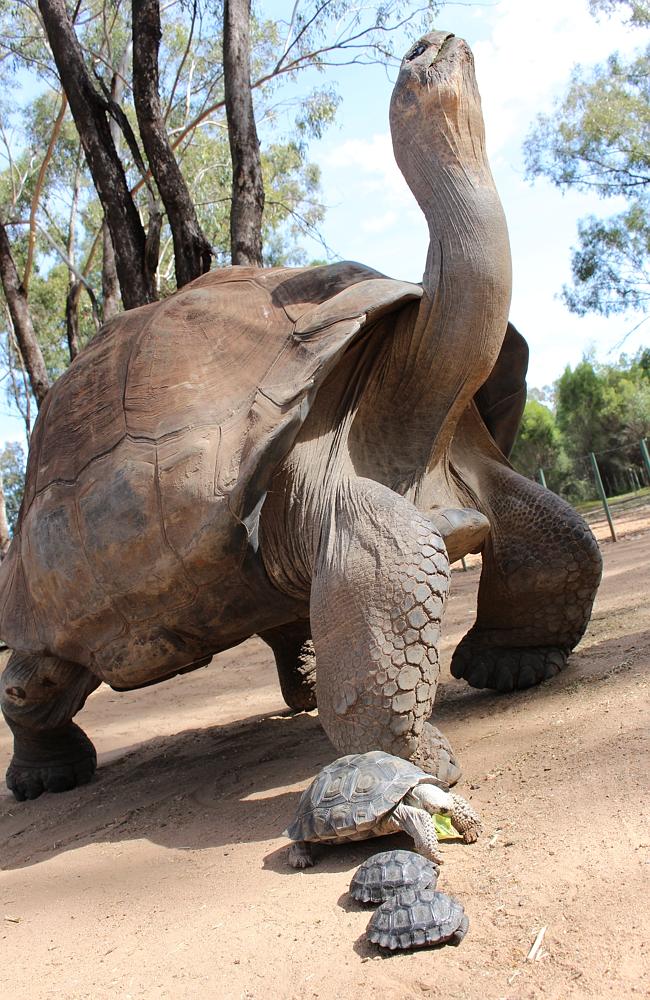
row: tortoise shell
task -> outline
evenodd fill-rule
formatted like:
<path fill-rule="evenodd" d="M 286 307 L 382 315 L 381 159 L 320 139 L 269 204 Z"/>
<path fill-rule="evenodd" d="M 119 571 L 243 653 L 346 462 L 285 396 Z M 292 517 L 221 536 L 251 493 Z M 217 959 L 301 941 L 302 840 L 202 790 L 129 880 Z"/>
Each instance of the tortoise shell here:
<path fill-rule="evenodd" d="M 458 945 L 468 931 L 469 923 L 462 905 L 458 900 L 441 892 L 427 888 L 423 889 L 406 889 L 382 903 L 371 917 L 367 929 L 367 936 L 371 942 L 390 950 L 429 946 L 447 942 Z"/>
<path fill-rule="evenodd" d="M 371 751 L 366 753 L 343 756 L 322 769 L 301 796 L 295 819 L 286 832 L 292 840 L 314 842 L 344 839 L 361 839 L 372 836 L 377 823 L 391 811 L 413 787 L 421 783 L 437 783 L 434 778 L 412 763 L 382 751 Z"/>
<path fill-rule="evenodd" d="M 377 903 L 382 902 L 407 888 L 416 889 L 430 888 L 435 889 L 439 873 L 439 866 L 432 861 L 412 851 L 398 849 L 374 854 L 361 865 L 351 880 L 350 893 L 357 901 L 365 903 Z"/>
<path fill-rule="evenodd" d="M 0 634 L 7 645 L 30 653 L 55 655 L 86 666 L 115 687 L 139 686 L 240 641 L 268 624 L 254 615 L 261 604 L 240 581 L 263 575 L 256 542 L 259 513 L 273 474 L 289 452 L 322 383 L 364 329 L 382 330 L 376 319 L 420 300 L 422 289 L 349 261 L 304 269 L 232 267 L 210 272 L 161 302 L 128 311 L 108 322 L 51 388 L 41 408 L 31 441 L 23 504 L 11 549 L 0 567 Z"/>

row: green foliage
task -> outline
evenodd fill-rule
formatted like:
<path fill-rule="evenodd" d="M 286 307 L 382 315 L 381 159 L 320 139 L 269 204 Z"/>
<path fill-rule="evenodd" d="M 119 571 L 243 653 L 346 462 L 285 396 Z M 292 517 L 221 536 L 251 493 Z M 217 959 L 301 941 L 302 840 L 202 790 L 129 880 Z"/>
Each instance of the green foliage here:
<path fill-rule="evenodd" d="M 578 229 L 580 244 L 572 253 L 572 268 L 575 284 L 573 288 L 564 287 L 563 297 L 571 311 L 583 315 L 591 311 L 607 315 L 628 310 L 646 311 L 650 298 L 650 201 L 635 200 L 627 210 L 606 220 L 600 220 L 592 216 L 580 222 Z"/>
<path fill-rule="evenodd" d="M 535 390 L 531 390 L 512 457 L 515 468 L 534 479 L 542 467 L 549 487 L 573 502 L 595 496 L 589 453 L 596 454 L 607 492 L 612 495 L 630 488 L 630 475 L 644 482 L 645 476 L 639 445 L 641 439 L 650 437 L 650 349 L 644 348 L 631 358 L 623 354 L 617 363 L 604 365 L 587 356 L 574 368 L 567 367 L 554 386 L 554 411 L 534 399 Z"/>
<path fill-rule="evenodd" d="M 22 446 L 16 442 L 8 442 L 0 453 L 0 473 L 2 477 L 7 517 L 11 533 L 13 533 L 23 496 L 25 472 L 25 456 Z"/>
<path fill-rule="evenodd" d="M 606 220 L 591 217 L 579 223 L 579 243 L 572 256 L 573 287 L 563 289 L 563 297 L 570 310 L 580 314 L 595 312 L 605 315 L 630 309 L 645 311 L 650 293 L 650 46 L 627 62 L 614 53 L 603 65 L 587 70 L 578 66 L 574 71 L 566 95 L 557 102 L 551 114 L 540 115 L 524 146 L 528 177 L 544 176 L 559 188 L 593 191 L 603 198 L 622 196 L 629 202 L 625 210 Z M 631 0 L 591 0 L 592 13 L 611 13 L 618 8 L 628 8 L 630 23 L 638 27 L 650 26 L 650 3 Z"/>
<path fill-rule="evenodd" d="M 639 27 L 650 25 L 650 3 L 646 0 L 589 0 L 590 12 L 596 16 L 601 13 L 610 14 L 620 10 L 622 8 L 628 8 L 629 14 L 627 21 L 632 25 Z"/>
<path fill-rule="evenodd" d="M 527 170 L 531 176 L 544 175 L 560 188 L 574 187 L 579 190 L 594 190 L 601 196 L 623 195 L 635 197 L 650 181 L 650 47 L 646 49 L 629 63 L 624 63 L 616 53 L 608 59 L 605 65 L 586 71 L 579 66 L 574 70 L 568 92 L 562 100 L 557 102 L 552 115 L 539 115 L 536 125 L 526 141 L 525 150 Z"/>
<path fill-rule="evenodd" d="M 523 474 L 531 478 L 536 478 L 540 468 L 545 469 L 556 465 L 563 452 L 561 435 L 554 413 L 549 408 L 532 397 L 527 400 L 518 435 L 511 457 L 512 464 Z"/>

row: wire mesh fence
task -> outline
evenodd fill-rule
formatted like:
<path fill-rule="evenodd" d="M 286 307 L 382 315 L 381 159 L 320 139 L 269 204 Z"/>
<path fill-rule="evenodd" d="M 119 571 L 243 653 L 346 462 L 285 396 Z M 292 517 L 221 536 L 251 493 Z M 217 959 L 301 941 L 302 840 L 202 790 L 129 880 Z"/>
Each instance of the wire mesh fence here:
<path fill-rule="evenodd" d="M 615 524 L 612 515 L 612 505 L 619 506 L 626 502 L 634 502 L 645 497 L 650 504 L 650 452 L 646 438 L 635 443 L 622 445 L 571 459 L 561 456 L 556 463 L 538 469 L 537 476 L 540 483 L 579 508 L 600 502 L 603 506 L 609 524 L 612 537 L 616 540 Z"/>

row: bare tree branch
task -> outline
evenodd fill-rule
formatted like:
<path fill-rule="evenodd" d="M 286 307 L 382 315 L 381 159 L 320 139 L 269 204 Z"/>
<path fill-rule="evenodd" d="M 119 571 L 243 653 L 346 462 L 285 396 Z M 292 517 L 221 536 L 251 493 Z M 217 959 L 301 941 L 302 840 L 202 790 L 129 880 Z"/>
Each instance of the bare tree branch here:
<path fill-rule="evenodd" d="M 49 389 L 49 379 L 41 349 L 34 330 L 25 290 L 21 283 L 12 253 L 5 225 L 0 221 L 0 278 L 11 317 L 13 327 L 20 352 L 29 376 L 30 386 L 39 407 L 42 403 Z"/>
<path fill-rule="evenodd" d="M 209 270 L 212 258 L 211 247 L 201 229 L 190 194 L 168 140 L 159 95 L 158 56 L 161 33 L 159 0 L 133 0 L 133 83 L 135 107 L 142 139 L 153 175 L 167 213 L 174 241 L 176 281 L 179 288 Z"/>
<path fill-rule="evenodd" d="M 65 92 L 62 91 L 60 109 L 54 123 L 46 152 L 41 163 L 32 198 L 30 209 L 30 216 L 27 258 L 23 278 L 23 287 L 27 293 L 31 275 L 36 235 L 36 215 L 47 170 L 53 154 L 63 123 L 68 104 Z"/>

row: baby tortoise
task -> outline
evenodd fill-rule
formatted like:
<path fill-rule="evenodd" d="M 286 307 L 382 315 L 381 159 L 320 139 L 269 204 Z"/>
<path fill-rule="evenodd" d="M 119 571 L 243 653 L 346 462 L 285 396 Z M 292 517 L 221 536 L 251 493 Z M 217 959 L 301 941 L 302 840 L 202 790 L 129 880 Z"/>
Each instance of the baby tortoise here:
<path fill-rule="evenodd" d="M 435 888 L 439 873 L 439 866 L 422 856 L 411 851 L 397 849 L 374 854 L 361 865 L 350 882 L 350 892 L 354 899 L 363 903 L 381 903 L 405 889 Z"/>
<path fill-rule="evenodd" d="M 447 942 L 458 946 L 469 929 L 469 921 L 460 902 L 444 893 L 426 888 L 403 890 L 383 903 L 373 914 L 368 924 L 367 935 L 372 943 L 391 950 L 430 946 Z"/>
<path fill-rule="evenodd" d="M 433 777 L 411 762 L 382 751 L 343 756 L 323 768 L 302 795 L 294 821 L 284 833 L 294 842 L 289 849 L 289 863 L 297 869 L 314 865 L 310 844 L 315 843 L 340 843 L 405 831 L 414 839 L 416 851 L 440 864 L 443 859 L 437 849 L 438 843 L 433 816 L 438 813 L 448 815 L 466 843 L 475 842 L 482 827 L 479 818 L 465 799 L 438 787 Z"/>

